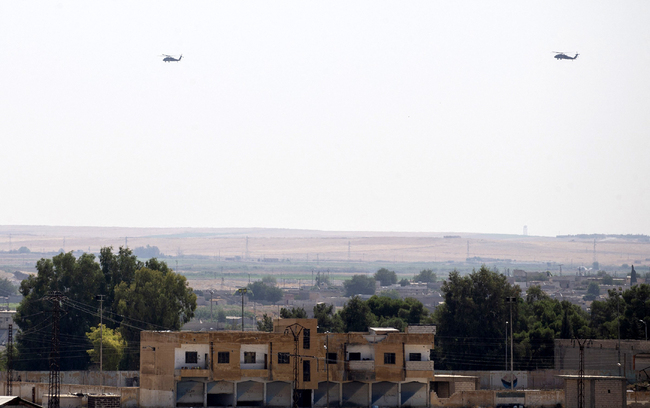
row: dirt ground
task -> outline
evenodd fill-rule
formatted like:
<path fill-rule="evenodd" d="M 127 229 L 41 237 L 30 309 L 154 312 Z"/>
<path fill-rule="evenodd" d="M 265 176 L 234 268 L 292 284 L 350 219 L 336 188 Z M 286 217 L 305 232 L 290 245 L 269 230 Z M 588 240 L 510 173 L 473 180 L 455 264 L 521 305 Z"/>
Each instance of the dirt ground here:
<path fill-rule="evenodd" d="M 166 255 L 200 255 L 222 259 L 238 257 L 249 259 L 287 258 L 297 260 L 419 262 L 461 262 L 475 257 L 487 260 L 511 260 L 519 262 L 550 262 L 568 265 L 591 265 L 595 260 L 604 265 L 632 264 L 641 266 L 650 264 L 650 243 L 631 239 L 609 238 L 598 240 L 589 239 L 457 233 L 339 232 L 269 229 L 129 228 L 15 226 L 0 226 L 0 251 L 16 250 L 24 246 L 35 252 L 45 252 L 78 250 L 96 252 L 102 247 L 110 245 L 116 248 L 125 244 L 132 248 L 149 245 L 156 246 Z"/>

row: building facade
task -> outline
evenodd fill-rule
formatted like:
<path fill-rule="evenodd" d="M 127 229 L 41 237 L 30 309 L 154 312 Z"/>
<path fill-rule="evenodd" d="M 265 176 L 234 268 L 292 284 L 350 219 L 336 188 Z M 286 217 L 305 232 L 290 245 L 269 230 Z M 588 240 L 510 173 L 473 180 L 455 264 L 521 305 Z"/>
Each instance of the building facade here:
<path fill-rule="evenodd" d="M 147 331 L 141 332 L 140 407 L 232 407 L 239 406 L 290 407 L 294 397 L 301 407 L 353 406 L 362 407 L 396 407 L 400 406 L 425 407 L 430 405 L 429 393 L 433 390 L 434 366 L 430 356 L 434 341 L 435 326 L 409 326 L 404 334 L 394 329 L 372 328 L 366 333 L 317 333 L 317 319 L 281 319 L 274 321 L 274 332 L 167 332 Z"/>

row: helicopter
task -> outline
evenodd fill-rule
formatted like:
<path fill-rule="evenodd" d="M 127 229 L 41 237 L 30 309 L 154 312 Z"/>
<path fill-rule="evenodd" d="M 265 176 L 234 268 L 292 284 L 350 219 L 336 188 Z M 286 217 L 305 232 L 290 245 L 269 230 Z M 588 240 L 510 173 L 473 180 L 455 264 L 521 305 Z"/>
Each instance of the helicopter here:
<path fill-rule="evenodd" d="M 182 53 L 179 58 L 175 58 L 172 56 L 166 54 L 160 55 L 166 58 L 163 59 L 164 62 L 179 62 L 182 58 Z"/>
<path fill-rule="evenodd" d="M 565 59 L 570 60 L 574 60 L 577 58 L 579 54 L 577 52 L 574 57 L 571 57 L 566 54 L 567 53 L 561 52 L 553 52 L 557 54 L 553 57 L 558 60 Z"/>

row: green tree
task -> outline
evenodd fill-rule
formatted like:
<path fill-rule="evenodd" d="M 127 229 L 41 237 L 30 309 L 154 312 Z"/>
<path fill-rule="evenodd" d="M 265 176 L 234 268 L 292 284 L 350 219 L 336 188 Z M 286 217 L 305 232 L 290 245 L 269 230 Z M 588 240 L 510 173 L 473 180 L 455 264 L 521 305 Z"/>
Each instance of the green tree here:
<path fill-rule="evenodd" d="M 115 300 L 115 288 L 121 283 L 131 284 L 135 276 L 135 272 L 145 266 L 143 262 L 139 261 L 129 248 L 120 247 L 117 254 L 113 254 L 113 247 L 101 247 L 99 259 L 101 270 L 104 276 L 104 282 L 100 292 L 106 295 L 105 304 L 112 306 L 113 312 L 117 312 Z M 154 257 L 153 262 L 158 262 Z M 110 327 L 112 323 L 106 323 Z M 159 269 L 155 267 L 151 269 Z"/>
<path fill-rule="evenodd" d="M 526 301 L 528 304 L 532 304 L 536 302 L 549 299 L 549 296 L 542 290 L 540 286 L 536 285 L 533 285 L 527 290 Z"/>
<path fill-rule="evenodd" d="M 376 282 L 374 277 L 368 277 L 364 275 L 354 275 L 351 280 L 346 280 L 343 282 L 345 294 L 347 297 L 356 295 L 360 294 L 364 294 L 373 295 L 376 289 Z"/>
<path fill-rule="evenodd" d="M 345 332 L 366 332 L 371 325 L 376 323 L 376 318 L 372 313 L 368 305 L 361 299 L 357 296 L 355 296 L 347 302 L 343 309 L 339 312 Z"/>
<path fill-rule="evenodd" d="M 343 332 L 342 322 L 339 315 L 334 313 L 334 306 L 323 303 L 318 303 L 320 304 L 315 305 L 313 310 L 314 314 L 314 318 L 316 318 L 318 323 L 318 333 L 331 332 Z"/>
<path fill-rule="evenodd" d="M 393 284 L 397 283 L 397 277 L 396 273 L 385 268 L 380 268 L 374 275 L 375 280 L 380 282 L 381 286 L 389 286 Z"/>
<path fill-rule="evenodd" d="M 427 283 L 432 282 L 436 282 L 436 276 L 432 269 L 425 269 L 421 271 L 413 278 L 414 283 L 415 282 L 423 282 Z"/>
<path fill-rule="evenodd" d="M 0 293 L 4 296 L 10 295 L 14 295 L 18 293 L 18 287 L 6 278 L 2 278 L 4 279 L 0 279 Z"/>
<path fill-rule="evenodd" d="M 326 273 L 322 273 L 318 270 L 315 279 L 315 286 L 318 287 L 324 286 L 327 287 L 331 286 L 330 278 L 329 277 Z"/>
<path fill-rule="evenodd" d="M 485 341 L 485 339 L 503 339 L 505 335 L 505 322 L 510 320 L 510 306 L 506 299 L 512 297 L 518 301 L 513 307 L 514 332 L 519 331 L 519 305 L 521 301 L 520 289 L 509 284 L 505 276 L 491 270 L 484 265 L 480 269 L 462 277 L 458 271 L 451 272 L 447 281 L 444 282 L 441 289 L 444 296 L 444 303 L 437 308 L 434 314 L 434 320 L 438 327 L 439 347 L 435 348 L 440 369 L 484 370 L 501 369 L 503 360 L 503 343 L 499 341 Z M 480 360 L 471 356 L 481 356 Z"/>
<path fill-rule="evenodd" d="M 579 336 L 588 334 L 588 315 L 578 306 L 566 301 L 561 302 L 548 296 L 537 286 L 533 286 L 528 289 L 526 299 L 519 307 L 520 319 L 519 330 L 515 335 L 518 366 L 522 369 L 532 370 L 546 368 L 552 368 L 554 364 L 554 338 L 572 338 L 574 334 Z"/>
<path fill-rule="evenodd" d="M 281 308 L 280 313 L 280 317 L 283 318 L 307 318 L 307 314 L 304 308 L 300 307 L 292 307 L 291 309 L 285 308 Z"/>
<path fill-rule="evenodd" d="M 400 286 L 402 286 L 402 287 L 410 285 L 410 281 L 408 279 L 404 278 L 399 281 Z"/>
<path fill-rule="evenodd" d="M 115 289 L 115 298 L 117 313 L 125 317 L 120 327 L 121 333 L 132 349 L 138 350 L 134 353 L 127 353 L 122 364 L 123 369 L 132 370 L 139 368 L 139 331 L 144 330 L 178 330 L 193 317 L 196 306 L 196 296 L 188 285 L 185 277 L 175 273 L 166 267 L 166 263 L 157 261 L 146 264 L 150 266 L 159 266 L 159 270 L 143 267 L 137 270 L 131 283 L 121 282 Z"/>
<path fill-rule="evenodd" d="M 630 283 L 631 285 L 635 285 L 637 282 L 637 274 L 635 270 L 633 265 L 631 266 Z"/>
<path fill-rule="evenodd" d="M 606 273 L 604 273 L 603 278 L 602 276 L 601 283 L 604 285 L 613 285 L 614 283 L 614 278 L 610 275 Z"/>
<path fill-rule="evenodd" d="M 101 356 L 103 369 L 109 371 L 114 371 L 118 370 L 120 362 L 122 358 L 127 345 L 119 332 L 106 327 L 107 326 L 102 324 L 97 327 L 91 327 L 91 331 L 85 334 L 94 348 L 87 351 L 94 363 L 100 363 L 100 346 L 102 350 Z"/>
<path fill-rule="evenodd" d="M 37 275 L 29 277 L 21 282 L 20 291 L 24 297 L 17 309 L 14 320 L 20 330 L 17 336 L 18 350 L 21 357 L 14 368 L 24 370 L 49 370 L 48 360 L 50 349 L 49 335 L 34 335 L 52 326 L 52 304 L 47 297 L 49 293 L 56 291 L 63 293 L 65 297 L 62 303 L 59 324 L 60 332 L 73 340 L 60 342 L 60 370 L 86 370 L 90 361 L 88 356 L 79 356 L 78 351 L 92 347 L 84 334 L 100 322 L 96 312 L 99 306 L 94 296 L 102 293 L 101 289 L 104 285 L 104 277 L 93 254 L 84 254 L 77 258 L 71 252 L 58 254 L 51 259 L 41 259 L 36 263 Z"/>
<path fill-rule="evenodd" d="M 278 285 L 277 284 L 277 280 L 274 276 L 270 275 L 267 275 L 262 278 L 262 282 L 267 285 L 272 286 Z"/>
<path fill-rule="evenodd" d="M 643 320 L 647 322 L 650 320 L 650 285 L 646 284 L 638 284 L 633 286 L 629 289 L 623 292 L 622 301 L 624 308 L 621 313 L 623 317 L 621 324 L 621 334 L 622 338 L 644 340 L 645 338 L 645 325 L 638 320 Z"/>
<path fill-rule="evenodd" d="M 275 303 L 279 301 L 283 298 L 283 290 L 275 286 L 269 285 L 261 281 L 256 281 L 248 285 L 249 291 L 248 295 L 252 300 L 260 302 L 266 302 Z"/>
<path fill-rule="evenodd" d="M 8 359 L 8 355 L 10 351 L 9 346 L 7 346 L 4 350 L 0 351 L 0 370 L 2 371 L 6 371 L 8 367 L 7 368 Z M 15 345 L 15 343 L 10 350 L 14 353 L 12 353 L 12 361 L 16 361 L 18 358 L 18 351 Z M 15 363 L 12 364 L 15 365 Z"/>
<path fill-rule="evenodd" d="M 257 322 L 257 327 L 258 331 L 268 332 L 272 332 L 273 330 L 273 319 L 265 313 L 264 313 L 262 318 L 263 319 Z"/>
<path fill-rule="evenodd" d="M 227 316 L 225 312 L 222 308 L 219 308 L 217 312 L 217 323 L 221 323 L 223 324 L 226 322 L 227 318 Z"/>
<path fill-rule="evenodd" d="M 590 282 L 587 288 L 587 294 L 582 298 L 587 301 L 592 301 L 600 295 L 600 289 L 599 285 L 595 282 L 591 281 L 593 282 Z"/>

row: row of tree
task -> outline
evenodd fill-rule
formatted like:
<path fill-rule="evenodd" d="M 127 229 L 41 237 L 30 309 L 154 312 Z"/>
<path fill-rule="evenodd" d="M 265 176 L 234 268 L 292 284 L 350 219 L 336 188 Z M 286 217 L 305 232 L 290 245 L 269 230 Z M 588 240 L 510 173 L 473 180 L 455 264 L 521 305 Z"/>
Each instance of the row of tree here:
<path fill-rule="evenodd" d="M 356 296 L 349 300 L 341 310 L 335 312 L 334 306 L 322 303 L 316 305 L 313 310 L 313 315 L 318 321 L 318 331 L 338 333 L 349 332 L 365 332 L 370 327 L 393 327 L 403 331 L 408 324 L 429 324 L 433 322 L 428 311 L 421 302 L 413 298 L 395 299 L 385 296 L 374 295 L 365 301 Z M 304 318 L 308 316 L 304 308 L 295 307 L 293 308 L 282 308 L 280 312 L 280 318 Z M 258 324 L 258 330 L 271 332 L 273 328 L 271 317 L 265 314 Z"/>
<path fill-rule="evenodd" d="M 110 246 L 101 249 L 98 262 L 94 255 L 84 253 L 76 259 L 72 252 L 58 254 L 51 259 L 41 259 L 36 263 L 37 274 L 22 281 L 19 291 L 25 297 L 17 308 L 15 322 L 20 329 L 17 339 L 18 356 L 15 368 L 26 370 L 45 370 L 49 369 L 48 360 L 53 338 L 52 329 L 55 305 L 60 309 L 59 318 L 61 370 L 83 370 L 88 368 L 92 358 L 98 350 L 97 333 L 100 321 L 100 302 L 103 309 L 103 322 L 108 330 L 104 332 L 104 358 L 110 359 L 111 354 L 122 353 L 123 357 L 117 360 L 121 369 L 139 369 L 139 339 L 141 330 L 178 330 L 193 317 L 196 306 L 196 296 L 188 285 L 186 278 L 172 271 L 165 263 L 153 258 L 145 262 L 139 261 L 129 248 L 120 248 L 116 254 Z M 59 301 L 54 292 L 62 295 Z"/>
<path fill-rule="evenodd" d="M 579 338 L 614 339 L 618 336 L 619 324 L 621 339 L 645 339 L 645 327 L 642 321 L 650 321 L 650 285 L 636 285 L 625 291 L 610 290 L 605 301 L 592 301 L 590 313 L 570 302 L 551 298 L 537 286 L 532 286 L 523 294 L 519 286 L 509 284 L 506 276 L 484 266 L 468 275 L 462 276 L 457 271 L 451 272 L 441 288 L 445 301 L 431 314 L 415 299 L 395 299 L 388 296 L 373 296 L 366 301 L 354 296 L 340 311 L 335 312 L 332 305 L 321 304 L 314 306 L 313 315 L 318 319 L 319 331 L 341 332 L 366 331 L 370 326 L 393 327 L 403 330 L 409 324 L 433 324 L 437 325 L 436 346 L 434 353 L 437 368 L 455 370 L 503 370 L 506 339 L 511 329 L 514 335 L 514 360 L 516 369 L 529 370 L 554 367 L 554 340 Z M 281 309 L 281 318 L 308 317 L 303 308 Z M 272 331 L 272 319 L 267 315 L 259 324 L 260 330 Z"/>
<path fill-rule="evenodd" d="M 357 295 L 374 295 L 376 291 L 376 282 L 379 282 L 381 286 L 390 286 L 398 283 L 398 277 L 396 273 L 385 268 L 380 268 L 373 276 L 359 275 L 355 275 L 350 279 L 343 282 L 345 296 L 349 297 Z M 436 282 L 436 276 L 432 269 L 425 269 L 414 276 L 413 281 L 427 283 L 432 282 Z M 402 287 L 411 284 L 408 279 L 404 278 L 399 283 Z"/>
<path fill-rule="evenodd" d="M 516 369 L 529 370 L 540 368 L 552 368 L 554 363 L 554 340 L 579 338 L 606 339 L 617 339 L 620 324 L 620 336 L 624 339 L 645 339 L 645 328 L 642 321 L 650 321 L 650 285 L 636 285 L 625 291 L 610 290 L 605 301 L 592 301 L 590 314 L 571 302 L 551 298 L 537 286 L 530 287 L 524 295 L 518 286 L 510 285 L 503 275 L 484 266 L 465 277 L 454 271 L 442 285 L 444 301 L 435 311 L 432 319 L 437 326 L 436 347 L 436 368 L 460 370 L 489 370 L 502 369 L 504 365 L 505 340 L 511 324 L 514 335 L 514 361 Z M 508 298 L 514 298 L 515 302 L 509 303 Z"/>

